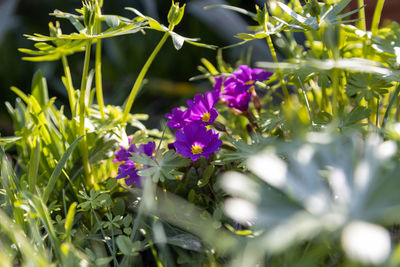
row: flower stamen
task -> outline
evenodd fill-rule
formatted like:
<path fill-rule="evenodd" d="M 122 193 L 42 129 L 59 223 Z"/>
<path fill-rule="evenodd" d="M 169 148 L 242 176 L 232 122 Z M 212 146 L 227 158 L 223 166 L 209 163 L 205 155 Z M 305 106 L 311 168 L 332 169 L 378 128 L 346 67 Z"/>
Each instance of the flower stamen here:
<path fill-rule="evenodd" d="M 211 114 L 208 112 L 207 112 L 203 114 L 202 119 L 203 122 L 208 122 L 210 120 Z"/>
<path fill-rule="evenodd" d="M 204 152 L 203 151 L 201 147 L 199 146 L 201 145 L 192 145 L 192 150 L 191 150 L 194 155 L 200 154 Z"/>

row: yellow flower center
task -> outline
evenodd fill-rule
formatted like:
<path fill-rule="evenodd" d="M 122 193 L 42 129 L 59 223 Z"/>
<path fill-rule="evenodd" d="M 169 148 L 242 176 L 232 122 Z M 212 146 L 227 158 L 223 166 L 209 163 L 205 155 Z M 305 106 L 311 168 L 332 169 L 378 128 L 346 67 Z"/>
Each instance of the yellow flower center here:
<path fill-rule="evenodd" d="M 204 122 L 208 122 L 210 119 L 211 114 L 208 112 L 207 112 L 203 114 L 202 121 Z"/>
<path fill-rule="evenodd" d="M 203 152 L 202 148 L 198 145 L 192 145 L 192 150 L 191 150 L 194 155 L 199 154 Z"/>
<path fill-rule="evenodd" d="M 251 85 L 255 82 L 251 80 L 249 81 L 248 81 L 244 84 L 249 85 Z"/>

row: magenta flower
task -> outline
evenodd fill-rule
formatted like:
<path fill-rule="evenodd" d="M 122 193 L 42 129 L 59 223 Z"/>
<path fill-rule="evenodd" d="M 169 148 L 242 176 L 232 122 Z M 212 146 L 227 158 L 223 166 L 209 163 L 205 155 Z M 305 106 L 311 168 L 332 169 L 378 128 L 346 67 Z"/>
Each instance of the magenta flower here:
<path fill-rule="evenodd" d="M 121 179 L 125 178 L 125 183 L 129 186 L 135 184 L 136 188 L 141 186 L 141 181 L 140 177 L 137 173 L 138 169 L 137 171 L 134 161 L 128 160 L 127 161 L 121 164 L 118 168 L 118 175 L 115 179 Z"/>
<path fill-rule="evenodd" d="M 251 94 L 246 86 L 244 86 L 240 84 L 231 84 L 225 88 L 225 90 L 224 94 L 221 98 L 227 103 L 229 107 L 235 108 L 242 111 L 246 111 L 248 109 L 249 103 L 251 99 Z"/>
<path fill-rule="evenodd" d="M 272 73 L 264 71 L 265 70 L 255 68 L 253 69 L 245 65 L 240 65 L 237 70 L 222 83 L 222 81 L 220 78 L 216 79 L 216 84 L 215 82 L 214 88 L 217 92 L 221 92 L 221 99 L 229 105 L 227 106 L 243 111 L 247 111 L 251 97 L 251 93 L 249 89 L 254 86 L 256 81 L 261 81 L 268 80 Z"/>
<path fill-rule="evenodd" d="M 223 92 L 224 77 L 216 77 L 214 78 L 215 82 L 213 86 L 215 94 L 216 94 L 217 100 L 221 99 Z"/>
<path fill-rule="evenodd" d="M 223 142 L 219 139 L 219 135 L 212 130 L 208 130 L 201 122 L 193 122 L 188 125 L 184 127 L 183 131 L 177 131 L 175 135 L 176 141 L 174 144 L 177 152 L 185 157 L 190 157 L 193 161 L 197 161 L 201 156 L 203 156 L 208 159 L 210 155 L 214 154 L 215 152 L 219 150 Z"/>
<path fill-rule="evenodd" d="M 187 102 L 189 107 L 188 111 L 189 115 L 189 119 L 192 121 L 200 121 L 206 125 L 211 125 L 215 120 L 218 115 L 218 113 L 214 106 L 218 99 L 216 93 L 212 92 L 206 92 L 204 97 L 200 94 L 196 95 L 193 100 L 188 100 Z"/>
<path fill-rule="evenodd" d="M 254 85 L 256 81 L 263 81 L 268 80 L 272 73 L 256 68 L 251 68 L 246 65 L 241 65 L 237 68 L 239 69 L 233 73 L 225 82 L 225 86 L 227 86 L 231 83 L 236 83 L 240 82 L 243 85 L 247 85 L 249 88 Z"/>
<path fill-rule="evenodd" d="M 167 119 L 171 120 L 167 122 L 167 126 L 171 128 L 172 129 L 183 129 L 183 128 L 186 124 L 190 122 L 188 110 L 183 111 L 179 108 L 174 108 L 171 113 L 172 114 L 168 113 L 165 115 Z"/>
<path fill-rule="evenodd" d="M 132 159 L 133 154 L 138 154 L 136 155 L 145 154 L 151 158 L 155 149 L 155 142 L 149 142 L 146 144 L 141 144 L 138 148 L 135 144 L 131 144 L 129 148 L 127 149 L 121 146 L 120 150 L 116 152 L 114 162 L 123 162 L 118 169 L 118 175 L 115 179 L 121 179 L 125 178 L 125 184 L 130 185 L 135 184 L 136 188 L 141 186 L 141 181 L 140 177 L 137 173 L 139 169 L 143 168 L 147 168 L 147 166 L 141 166 L 135 163 Z"/>

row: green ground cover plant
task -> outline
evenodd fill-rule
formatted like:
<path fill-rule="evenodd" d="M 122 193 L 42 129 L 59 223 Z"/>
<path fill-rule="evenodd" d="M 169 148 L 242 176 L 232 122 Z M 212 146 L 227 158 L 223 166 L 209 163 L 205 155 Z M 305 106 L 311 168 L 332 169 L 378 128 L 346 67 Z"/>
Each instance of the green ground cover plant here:
<path fill-rule="evenodd" d="M 179 24 L 184 22 L 185 5 L 173 2 L 164 24 L 129 6 L 131 17 L 102 13 L 103 0 L 86 0 L 74 14 L 56 10 L 51 15 L 59 21 L 49 23 L 49 34 L 26 35 L 34 44 L 34 48 L 19 48 L 27 61 L 52 61 L 63 66 L 62 82 L 68 95 L 68 106 L 57 106 L 42 72 L 38 71 L 33 78 L 30 95 L 15 87 L 10 88 L 16 95 L 15 103 L 6 103 L 14 128 L 14 136 L 0 136 L 1 171 L 0 190 L 0 266 L 365 266 L 398 266 L 400 262 L 398 235 L 400 207 L 399 151 L 400 131 L 399 115 L 400 71 L 400 26 L 396 22 L 380 27 L 380 17 L 385 0 L 378 1 L 370 30 L 366 29 L 363 0 L 359 0 L 357 9 L 349 10 L 350 0 L 271 1 L 250 11 L 227 5 L 208 6 L 207 9 L 222 8 L 248 17 L 254 21 L 248 32 L 237 34 L 238 43 L 220 48 L 179 34 Z M 171 107 L 158 129 L 147 129 L 148 114 L 131 114 L 148 71 L 157 61 L 157 56 L 167 44 L 179 50 L 186 44 L 216 51 L 216 59 L 201 59 L 198 75 L 191 80 L 209 80 L 209 90 L 187 100 L 187 106 Z M 160 39 L 144 64 L 125 103 L 110 105 L 103 100 L 102 43 L 122 35 L 143 35 L 149 31 L 160 31 Z M 235 64 L 224 60 L 224 51 L 256 39 L 266 40 L 273 62 L 257 61 L 250 67 L 251 54 Z M 79 52 L 84 58 L 81 77 L 72 76 L 67 57 Z M 71 23 L 76 31 L 67 34 L 62 31 L 60 23 Z M 278 61 L 278 52 L 285 56 L 286 60 Z M 306 40 L 299 43 L 298 33 Z"/>

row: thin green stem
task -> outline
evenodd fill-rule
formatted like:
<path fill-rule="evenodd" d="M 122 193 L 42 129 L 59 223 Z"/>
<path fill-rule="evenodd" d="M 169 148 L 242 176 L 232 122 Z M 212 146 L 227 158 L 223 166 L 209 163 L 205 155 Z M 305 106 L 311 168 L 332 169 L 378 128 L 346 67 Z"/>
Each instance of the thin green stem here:
<path fill-rule="evenodd" d="M 283 92 L 285 98 L 285 102 L 290 105 L 290 98 L 288 90 L 282 74 L 281 69 L 278 68 L 277 71 L 278 78 L 280 81 L 280 82 Z M 277 56 L 276 51 L 273 44 L 272 39 L 269 34 L 266 38 L 274 63 L 278 63 L 278 59 Z"/>
<path fill-rule="evenodd" d="M 102 40 L 98 38 L 96 45 L 95 66 L 95 73 L 96 93 L 97 101 L 102 120 L 105 116 L 104 109 L 104 101 L 103 94 L 102 81 L 101 62 Z M 101 13 L 101 9 L 99 5 L 97 11 L 97 16 L 95 16 L 99 19 L 97 20 L 96 25 L 97 34 L 100 34 L 102 29 L 101 26 L 101 19 L 100 21 Z"/>
<path fill-rule="evenodd" d="M 384 117 L 382 121 L 382 125 L 381 128 L 385 128 L 384 127 L 388 119 L 388 117 L 394 103 L 397 99 L 400 92 L 400 84 L 399 84 L 396 89 L 393 95 L 392 95 L 390 99 L 389 104 L 384 115 Z"/>
<path fill-rule="evenodd" d="M 378 96 L 377 100 L 376 109 L 376 121 L 375 123 L 377 128 L 378 128 L 379 120 L 379 115 L 380 103 L 380 99 Z"/>
<path fill-rule="evenodd" d="M 376 36 L 378 31 L 379 26 L 382 12 L 385 1 L 386 0 L 378 0 L 377 4 L 376 5 L 373 17 L 371 28 L 372 36 Z"/>
<path fill-rule="evenodd" d="M 106 236 L 104 230 L 98 217 L 94 209 L 92 209 L 92 213 L 94 216 L 96 222 L 100 230 L 103 237 L 104 241 L 106 241 Z M 119 265 L 115 257 L 115 246 L 113 250 L 108 242 L 105 242 L 108 249 L 113 258 L 114 266 L 116 266 L 118 267 Z M 112 226 L 112 222 L 110 222 L 111 224 Z"/>
<path fill-rule="evenodd" d="M 165 32 L 162 38 L 150 56 L 147 60 L 140 72 L 136 80 L 128 98 L 124 111 L 122 118 L 122 122 L 124 123 L 126 122 L 134 101 L 137 95 L 139 89 L 145 76 L 153 61 L 156 56 L 166 41 L 170 33 L 166 32 Z"/>
<path fill-rule="evenodd" d="M 65 76 L 66 80 L 66 87 L 68 95 L 71 113 L 73 117 L 75 114 L 75 108 L 76 102 L 75 95 L 75 91 L 73 87 L 72 80 L 72 78 L 68 62 L 66 56 L 62 56 L 62 62 Z"/>
<path fill-rule="evenodd" d="M 358 26 L 362 31 L 366 31 L 366 26 L 365 9 L 360 7 L 363 7 L 364 5 L 364 0 L 358 0 L 358 8 L 360 8 L 359 13 L 359 19 Z"/>
<path fill-rule="evenodd" d="M 308 100 L 307 95 L 304 88 L 303 84 L 300 78 L 301 77 L 298 77 L 300 88 L 301 86 L 302 91 L 306 104 L 306 105 L 309 115 L 312 126 L 315 126 L 315 124 L 311 110 L 310 105 Z"/>
<path fill-rule="evenodd" d="M 85 99 L 88 74 L 89 68 L 91 48 L 91 41 L 87 41 L 84 64 L 82 77 L 79 104 L 79 136 L 83 136 L 80 145 L 82 157 L 82 162 L 84 169 L 84 173 L 89 186 L 93 184 L 91 176 L 90 167 L 88 156 L 88 150 L 86 134 L 85 129 Z"/>
<path fill-rule="evenodd" d="M 98 103 L 101 117 L 103 120 L 105 116 L 104 109 L 104 105 L 103 92 L 102 83 L 101 62 L 101 56 L 102 42 L 99 38 L 97 41 L 96 47 L 95 66 L 95 72 L 96 92 L 97 101 Z"/>
<path fill-rule="evenodd" d="M 339 108 L 338 97 L 340 88 L 339 87 L 339 80 L 340 74 L 338 69 L 334 68 L 333 71 L 332 91 L 332 114 L 334 117 L 337 116 Z"/>
<path fill-rule="evenodd" d="M 156 261 L 157 267 L 163 267 L 163 265 L 160 260 L 158 256 L 157 250 L 156 250 L 154 245 L 151 239 L 151 238 L 147 232 L 146 235 L 148 242 L 149 245 L 155 261 Z"/>

